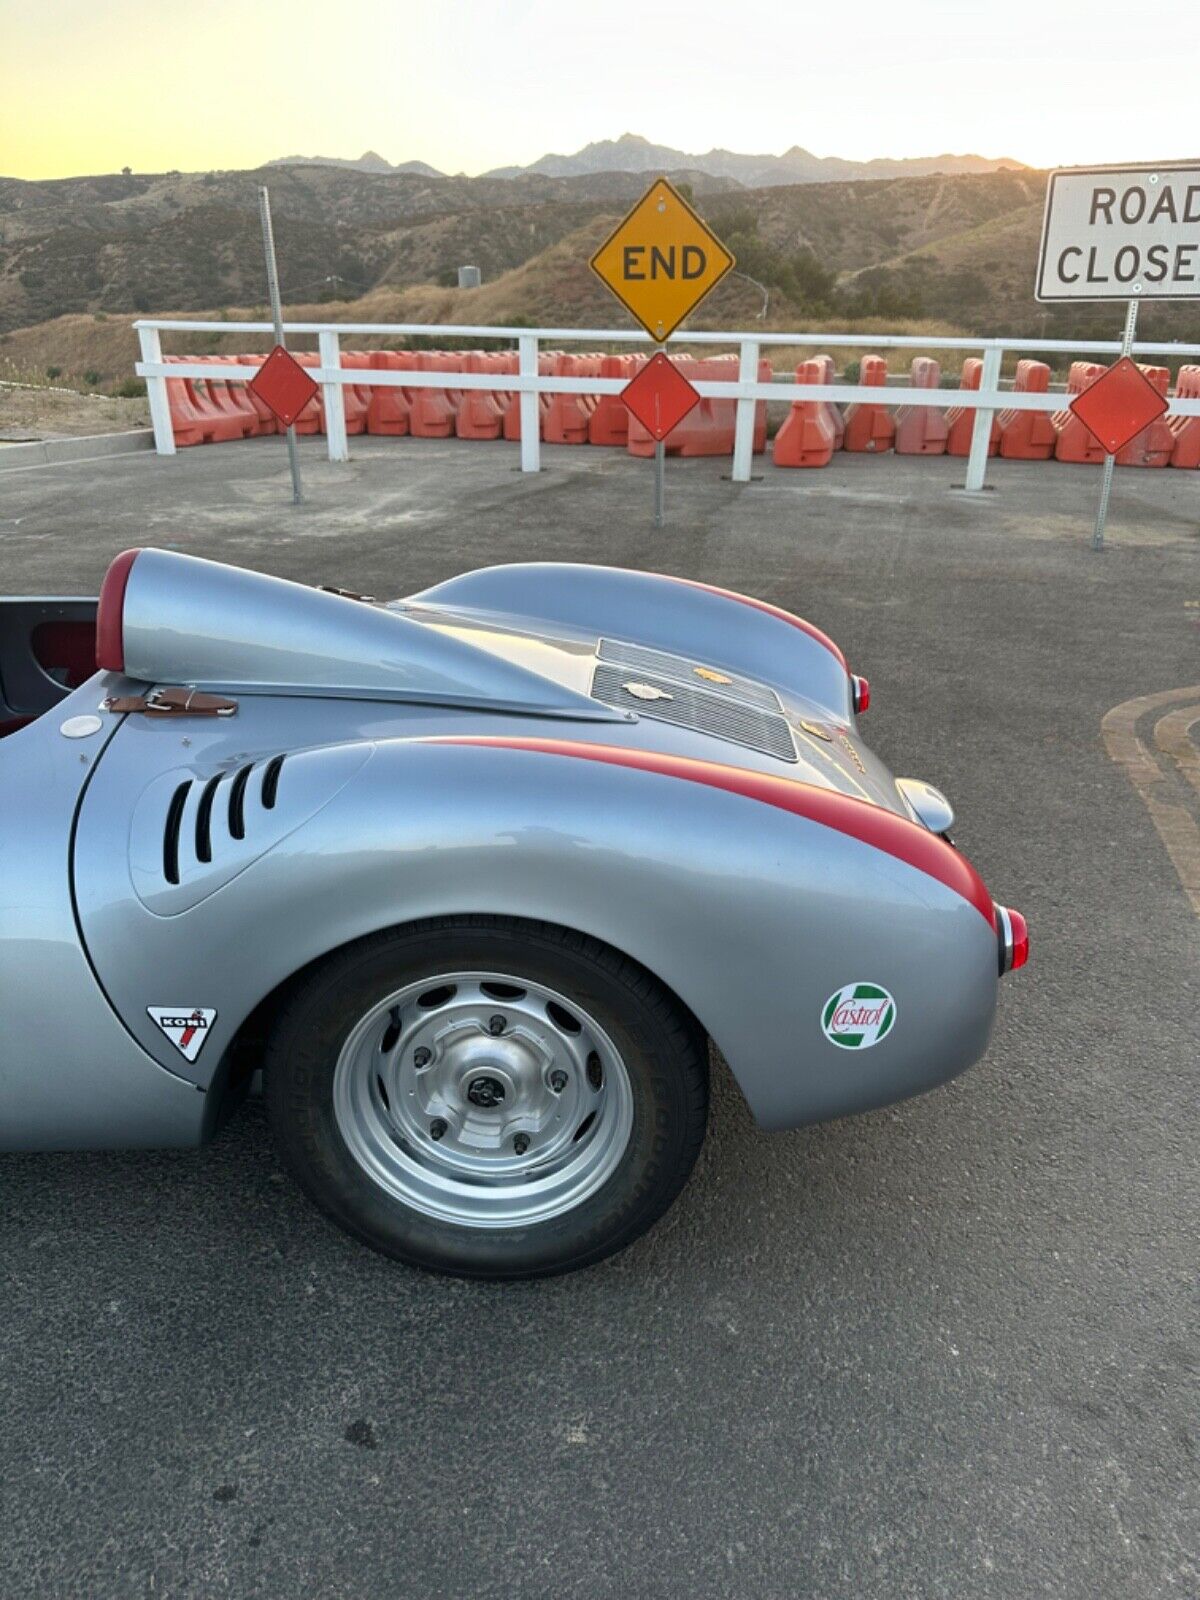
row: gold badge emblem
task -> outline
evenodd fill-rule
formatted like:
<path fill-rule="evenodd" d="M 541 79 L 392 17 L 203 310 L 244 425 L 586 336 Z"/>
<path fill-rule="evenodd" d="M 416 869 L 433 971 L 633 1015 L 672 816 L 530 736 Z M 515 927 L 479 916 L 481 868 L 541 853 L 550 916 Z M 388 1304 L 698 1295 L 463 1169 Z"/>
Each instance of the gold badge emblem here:
<path fill-rule="evenodd" d="M 671 701 L 675 697 L 667 691 L 656 686 L 640 682 L 626 682 L 621 687 L 630 695 L 640 700 L 647 701 Z"/>
<path fill-rule="evenodd" d="M 732 678 L 718 671 L 704 667 L 697 667 L 693 669 L 695 675 L 707 681 L 720 684 L 727 685 L 732 683 Z"/>
<path fill-rule="evenodd" d="M 856 748 L 844 734 L 839 735 L 840 742 L 860 772 L 865 774 L 866 768 Z"/>
<path fill-rule="evenodd" d="M 827 742 L 832 742 L 832 734 L 826 729 L 808 720 L 802 720 L 800 726 L 805 732 Z"/>

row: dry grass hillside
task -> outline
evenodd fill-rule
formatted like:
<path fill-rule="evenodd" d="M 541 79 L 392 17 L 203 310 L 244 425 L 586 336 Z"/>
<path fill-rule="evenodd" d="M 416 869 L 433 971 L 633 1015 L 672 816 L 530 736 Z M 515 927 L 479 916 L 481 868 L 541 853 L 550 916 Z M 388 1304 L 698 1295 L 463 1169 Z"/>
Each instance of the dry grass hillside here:
<path fill-rule="evenodd" d="M 635 324 L 598 281 L 586 263 L 611 221 L 601 217 L 491 282 L 469 291 L 421 284 L 406 288 L 381 287 L 353 300 L 288 304 L 288 321 L 624 328 Z M 113 392 L 130 383 L 138 353 L 135 316 L 103 313 L 70 315 L 0 335 L 0 381 L 65 384 Z M 761 292 L 746 280 L 730 276 L 718 287 L 687 326 L 697 331 L 730 328 L 770 331 L 795 329 L 952 334 L 961 331 L 952 325 L 917 319 L 875 319 L 813 318 L 782 296 L 773 297 L 769 317 L 760 322 Z M 163 349 L 168 354 L 231 354 L 269 349 L 270 336 L 192 332 L 163 334 Z M 346 336 L 346 348 L 404 347 L 407 340 L 355 334 Z M 267 311 L 261 303 L 223 308 L 232 320 L 264 320 Z M 791 366 L 800 354 L 783 348 L 771 353 L 779 368 Z M 191 320 L 196 313 L 175 307 L 162 314 Z M 293 336 L 293 346 L 304 345 L 303 336 Z"/>
<path fill-rule="evenodd" d="M 242 172 L 114 176 L 32 183 L 0 178 L 0 332 L 72 312 L 160 312 L 183 305 L 198 311 L 245 303 L 261 293 L 262 264 L 257 187 L 269 183 L 283 286 L 289 297 L 315 295 L 327 284 L 357 294 L 382 284 L 453 281 L 456 266 L 470 260 L 490 278 L 517 265 L 599 213 L 619 213 L 644 190 L 641 174 L 613 172 L 566 178 L 531 175 L 501 179 L 382 174 L 323 167 L 281 167 Z M 703 196 L 736 187 L 731 181 L 684 173 L 675 175 Z"/>
<path fill-rule="evenodd" d="M 548 250 L 618 216 L 645 186 L 644 174 L 614 171 L 564 178 L 525 174 L 510 178 L 451 178 L 309 166 L 287 166 L 244 172 L 116 176 L 32 184 L 0 179 L 0 333 L 70 313 L 162 313 L 181 306 L 197 312 L 255 303 L 263 291 L 256 190 L 270 183 L 285 300 L 290 302 L 356 298 L 380 289 L 453 284 L 459 264 L 473 263 L 503 299 L 519 288 L 506 275 L 528 265 L 521 296 L 541 305 L 541 278 Z M 675 180 L 690 183 L 697 206 L 734 248 L 745 270 L 810 316 L 824 313 L 952 316 L 987 332 L 1028 326 L 1032 264 L 1044 176 L 1025 170 L 745 188 L 731 180 L 677 172 Z M 973 236 L 1008 219 L 1014 244 L 1001 294 L 958 256 L 971 256 Z M 547 320 L 570 320 L 593 291 L 567 284 Z"/>
<path fill-rule="evenodd" d="M 67 180 L 60 184 L 18 185 L 0 179 L 0 378 L 115 392 L 130 386 L 137 343 L 130 326 L 138 314 L 264 319 L 256 186 L 265 175 L 271 182 L 288 319 L 619 328 L 631 323 L 586 266 L 592 251 L 645 181 L 639 173 L 599 173 L 587 178 L 448 179 L 304 167 L 245 173 Z M 737 255 L 740 269 L 769 289 L 769 312 L 761 323 L 762 293 L 744 276 L 730 276 L 705 303 L 693 327 L 1073 336 L 1116 336 L 1119 307 L 1041 308 L 1031 297 L 1045 175 L 1022 171 L 780 186 L 750 190 L 711 178 L 696 186 L 695 203 Z M 1146 306 L 1140 325 L 1143 336 L 1200 341 L 1200 321 L 1193 307 Z M 266 348 L 267 339 L 199 333 L 166 338 L 168 353 Z M 464 260 L 481 266 L 485 282 L 473 291 L 447 287 Z M 33 316 L 34 307 L 66 299 L 64 314 Z"/>

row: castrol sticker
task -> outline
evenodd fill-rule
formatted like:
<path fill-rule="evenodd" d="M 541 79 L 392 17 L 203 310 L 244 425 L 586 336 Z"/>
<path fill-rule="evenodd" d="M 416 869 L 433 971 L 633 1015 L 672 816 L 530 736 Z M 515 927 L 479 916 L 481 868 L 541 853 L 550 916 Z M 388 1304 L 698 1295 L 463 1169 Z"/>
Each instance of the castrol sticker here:
<path fill-rule="evenodd" d="M 829 997 L 822 1011 L 822 1029 L 831 1043 L 845 1049 L 865 1049 L 876 1045 L 888 1035 L 895 1022 L 896 1006 L 893 996 L 884 987 L 865 981 L 846 984 Z"/>

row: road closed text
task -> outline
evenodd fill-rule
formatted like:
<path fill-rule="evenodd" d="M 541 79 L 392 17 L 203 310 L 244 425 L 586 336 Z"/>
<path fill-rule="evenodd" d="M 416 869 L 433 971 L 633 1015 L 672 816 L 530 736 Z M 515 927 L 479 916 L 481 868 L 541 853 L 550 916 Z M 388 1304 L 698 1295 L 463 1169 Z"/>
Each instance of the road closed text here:
<path fill-rule="evenodd" d="M 1044 301 L 1065 300 L 1149 298 L 1200 298 L 1200 167 L 1055 172 L 1051 177 L 1037 278 L 1037 298 Z"/>

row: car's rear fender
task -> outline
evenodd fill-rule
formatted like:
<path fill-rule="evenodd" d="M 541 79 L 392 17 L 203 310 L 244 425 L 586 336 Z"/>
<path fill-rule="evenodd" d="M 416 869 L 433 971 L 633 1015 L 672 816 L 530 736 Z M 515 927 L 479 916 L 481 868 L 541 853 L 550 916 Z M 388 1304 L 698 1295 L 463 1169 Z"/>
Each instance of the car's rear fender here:
<path fill-rule="evenodd" d="M 687 1005 L 724 1053 L 758 1120 L 767 1127 L 789 1126 L 893 1101 L 943 1081 L 974 1061 L 985 1047 L 996 998 L 996 931 L 978 896 L 855 834 L 875 815 L 950 852 L 913 825 L 861 803 L 789 782 L 785 789 L 819 795 L 824 821 L 695 773 L 687 775 L 540 749 L 529 739 L 496 744 L 468 741 L 385 740 L 346 778 L 344 752 L 315 750 L 287 758 L 279 796 L 300 764 L 340 760 L 344 767 L 323 806 L 210 892 L 169 914 L 157 914 L 133 892 L 128 865 L 115 850 L 77 863 L 80 919 L 93 962 L 127 1025 L 147 1050 L 167 1061 L 172 1048 L 147 1015 L 147 1006 L 194 1006 L 217 1011 L 210 1039 L 193 1064 L 174 1055 L 174 1067 L 205 1087 L 245 1019 L 290 974 L 364 934 L 434 916 L 488 913 L 546 921 L 588 933 L 639 961 Z M 855 983 L 879 987 L 894 1000 L 894 1021 L 874 1048 L 848 1049 L 828 1039 L 822 1021 L 831 995 Z M 839 802 L 857 808 L 847 831 L 830 821 Z M 769 788 L 781 781 L 743 773 L 737 779 Z"/>

